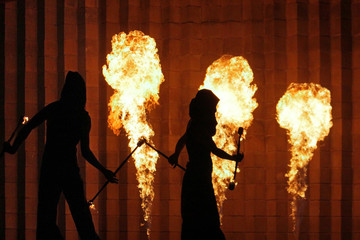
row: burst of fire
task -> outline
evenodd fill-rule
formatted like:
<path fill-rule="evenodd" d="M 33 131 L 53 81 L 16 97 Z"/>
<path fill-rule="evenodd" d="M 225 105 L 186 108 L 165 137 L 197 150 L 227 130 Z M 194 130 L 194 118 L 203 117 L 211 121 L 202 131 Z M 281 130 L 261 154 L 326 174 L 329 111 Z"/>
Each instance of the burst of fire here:
<path fill-rule="evenodd" d="M 253 97 L 257 89 L 256 84 L 251 84 L 253 80 L 253 73 L 246 59 L 240 56 L 234 57 L 226 54 L 214 62 L 208 67 L 204 83 L 199 89 L 207 88 L 213 91 L 216 96 L 220 99 L 219 103 L 217 107 L 216 117 L 218 124 L 216 134 L 213 138 L 218 147 L 230 153 L 236 153 L 236 137 L 237 131 L 240 126 L 244 128 L 244 137 L 246 134 L 246 129 L 250 126 L 253 119 L 252 113 L 258 105 L 255 98 Z M 217 200 L 219 211 L 221 217 L 223 203 L 226 199 L 225 192 L 229 183 L 233 177 L 234 167 L 234 162 L 230 161 L 224 161 L 219 159 L 214 155 L 212 156 L 213 164 L 213 181 L 214 189 Z"/>
<path fill-rule="evenodd" d="M 164 80 L 158 55 L 155 40 L 139 31 L 133 31 L 128 34 L 122 33 L 113 36 L 112 41 L 112 52 L 107 55 L 107 66 L 103 65 L 103 74 L 107 82 L 115 91 L 108 104 L 110 112 L 108 118 L 109 127 L 118 135 L 123 126 L 129 139 L 129 146 L 133 151 L 140 139 L 144 138 L 151 144 L 150 138 L 155 134 L 147 120 L 147 112 L 151 110 L 158 102 L 160 85 Z M 156 163 L 159 157 L 157 153 L 147 148 L 144 145 L 133 154 L 137 171 L 138 186 L 142 203 L 142 208 L 144 212 L 144 220 L 147 226 L 147 232 L 149 237 L 151 218 L 151 208 L 154 196 L 154 191 L 153 186 L 156 167 Z"/>
<path fill-rule="evenodd" d="M 277 120 L 281 127 L 286 129 L 289 136 L 289 143 L 292 145 L 290 150 L 292 156 L 289 165 L 290 169 L 286 176 L 288 179 L 288 186 L 287 190 L 292 196 L 291 206 L 292 210 L 291 216 L 294 223 L 293 230 L 295 230 L 295 223 L 297 214 L 299 213 L 297 204 L 298 200 L 305 198 L 305 193 L 307 189 L 306 179 L 307 169 L 310 160 L 312 159 L 314 151 L 317 147 L 317 142 L 323 140 L 329 133 L 332 123 L 332 117 L 331 112 L 332 108 L 330 104 L 331 100 L 330 91 L 317 84 L 311 83 L 291 83 L 286 92 L 279 101 L 276 107 L 277 113 Z"/>

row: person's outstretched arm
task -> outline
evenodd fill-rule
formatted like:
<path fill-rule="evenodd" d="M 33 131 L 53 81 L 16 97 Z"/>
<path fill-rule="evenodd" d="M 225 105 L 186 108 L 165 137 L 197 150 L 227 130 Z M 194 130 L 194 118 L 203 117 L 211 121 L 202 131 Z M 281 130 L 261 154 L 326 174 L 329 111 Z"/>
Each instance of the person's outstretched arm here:
<path fill-rule="evenodd" d="M 16 153 L 16 152 L 20 146 L 25 140 L 33 129 L 38 126 L 45 121 L 48 117 L 49 113 L 54 106 L 54 104 L 49 104 L 41 110 L 32 118 L 28 121 L 28 123 L 23 126 L 17 135 L 12 146 L 9 142 L 5 142 L 4 145 L 4 151 L 9 153 L 12 154 Z"/>
<path fill-rule="evenodd" d="M 186 132 L 178 141 L 176 145 L 175 151 L 169 158 L 169 162 L 174 168 L 177 165 L 179 156 L 186 143 Z"/>
<path fill-rule="evenodd" d="M 240 162 L 243 158 L 245 156 L 242 154 L 231 155 L 227 153 L 221 149 L 218 148 L 215 143 L 212 139 L 211 137 L 206 138 L 205 136 L 202 140 L 204 145 L 215 155 L 220 158 L 225 159 L 236 161 Z"/>
<path fill-rule="evenodd" d="M 89 116 L 87 120 L 87 122 L 84 127 L 82 134 L 81 140 L 80 141 L 81 151 L 82 155 L 85 159 L 87 161 L 96 168 L 103 173 L 107 180 L 113 183 L 117 183 L 119 181 L 115 177 L 114 173 L 111 171 L 105 168 L 97 159 L 91 150 L 89 146 L 89 136 L 91 125 L 91 120 Z"/>

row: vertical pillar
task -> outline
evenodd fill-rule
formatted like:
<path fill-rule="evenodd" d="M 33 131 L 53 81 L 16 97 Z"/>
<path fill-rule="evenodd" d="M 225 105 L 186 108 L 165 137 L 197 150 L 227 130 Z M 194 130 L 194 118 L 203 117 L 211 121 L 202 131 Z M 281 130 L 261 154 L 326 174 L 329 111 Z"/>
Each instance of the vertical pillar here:
<path fill-rule="evenodd" d="M 35 85 L 37 89 L 37 111 L 41 110 L 45 104 L 45 0 L 37 0 L 37 15 L 36 19 L 37 23 L 37 66 L 37 82 Z M 44 150 L 45 144 L 45 124 L 41 124 L 43 125 L 38 126 L 37 131 L 37 167 L 38 173 L 36 183 L 38 183 L 40 169 L 42 161 L 42 155 Z M 37 205 L 36 210 L 37 212 Z"/>
<path fill-rule="evenodd" d="M 352 138 L 352 148 L 353 182 L 353 198 L 352 227 L 353 225 L 352 234 L 352 238 L 355 239 L 360 238 L 360 231 L 359 227 L 360 219 L 360 209 L 359 211 L 360 203 L 360 158 L 358 157 L 360 154 L 360 90 L 360 82 L 355 79 L 360 79 L 360 45 L 355 43 L 360 43 L 360 0 L 355 0 L 357 1 L 352 1 L 351 9 L 352 9 L 351 15 L 352 23 L 352 42 L 354 43 L 352 47 L 352 67 L 353 71 L 352 94 L 352 110 L 353 114 L 352 131 L 353 131 Z"/>
<path fill-rule="evenodd" d="M 332 205 L 331 200 L 331 179 L 332 175 L 331 166 L 331 134 L 325 138 L 325 143 L 319 143 L 320 161 L 320 169 L 317 170 L 320 174 L 320 189 L 318 189 L 320 201 L 319 212 L 319 234 L 318 239 L 330 239 L 332 230 L 331 225 L 331 209 Z M 320 64 L 319 75 L 319 83 L 328 89 L 332 92 L 331 83 L 331 73 L 329 70 L 331 67 L 330 48 L 331 50 L 330 39 L 330 4 L 325 1 L 321 1 L 317 4 L 315 4 L 315 8 L 318 13 L 317 22 L 318 20 L 318 38 L 316 47 L 318 54 L 317 58 Z M 310 20 L 309 27 L 313 24 Z M 309 66 L 313 65 L 311 62 Z"/>
<path fill-rule="evenodd" d="M 57 15 L 58 24 L 57 28 L 58 34 L 58 88 L 59 96 L 65 81 L 65 77 L 68 71 L 79 71 L 78 66 L 78 30 L 79 28 L 77 18 L 78 1 L 63 0 L 58 2 L 57 7 L 58 17 Z M 63 228 L 65 238 L 73 238 L 78 236 L 78 234 L 68 205 L 62 193 L 59 205 L 59 218 L 59 225 Z M 78 162 L 80 169 L 80 171 L 83 175 L 84 171 L 83 161 L 78 152 Z M 60 225 L 64 224 L 64 226 Z"/>
<path fill-rule="evenodd" d="M 43 43 L 44 49 L 44 78 L 44 97 L 43 101 L 45 105 L 58 100 L 64 78 L 63 61 L 63 47 L 59 46 L 59 45 L 63 44 L 63 39 L 62 34 L 64 33 L 57 28 L 63 26 L 63 13 L 61 5 L 62 1 L 44 1 L 44 39 Z M 64 237 L 65 235 L 65 203 L 63 198 L 59 203 L 58 214 L 58 225 Z M 39 79 L 39 84 L 42 84 L 42 79 Z M 58 75 L 61 71 L 61 76 Z M 60 10 L 58 7 L 60 4 Z"/>
<path fill-rule="evenodd" d="M 25 83 L 23 87 L 25 95 L 25 109 L 24 114 L 30 118 L 36 114 L 38 110 L 38 95 L 39 97 L 38 88 L 38 28 L 37 20 L 38 12 L 37 0 L 25 1 L 25 37 L 24 41 L 25 47 Z M 26 239 L 35 238 L 36 232 L 37 208 L 38 178 L 38 129 L 34 129 L 25 141 L 25 151 L 26 161 L 24 165 L 25 191 L 24 201 L 25 207 L 25 214 L 24 218 L 25 224 L 25 232 L 24 234 Z"/>
<path fill-rule="evenodd" d="M 319 209 L 325 206 L 325 201 L 322 205 L 320 194 L 320 190 L 322 186 L 321 171 L 322 168 L 321 163 L 320 146 L 321 142 L 318 142 L 318 148 L 316 149 L 307 169 L 308 179 L 308 188 L 305 194 L 308 202 L 308 223 L 300 227 L 302 232 L 300 236 L 304 236 L 304 232 L 308 231 L 306 238 L 309 239 L 319 239 L 319 229 L 320 217 Z M 308 82 L 320 84 L 320 50 L 319 45 L 320 41 L 319 30 L 319 5 L 317 1 L 308 1 L 306 6 L 302 6 L 307 9 L 306 27 L 307 37 L 307 41 L 306 45 L 308 46 L 307 51 L 307 79 L 300 80 L 300 82 Z"/>
<path fill-rule="evenodd" d="M 6 141 L 5 137 L 5 3 L 0 3 L 0 60 L 1 58 L 0 65 L 0 141 Z M 5 239 L 5 171 L 4 156 L 0 156 L 1 160 L 0 165 L 0 238 Z"/>
<path fill-rule="evenodd" d="M 25 110 L 25 12 L 25 2 L 25 0 L 17 1 L 17 117 L 18 119 L 24 114 Z M 17 154 L 18 160 L 17 167 L 17 221 L 17 239 L 25 239 L 25 156 L 25 143 L 18 148 Z"/>
<path fill-rule="evenodd" d="M 270 144 L 277 130 L 276 131 L 278 125 L 275 119 L 268 118 L 267 109 L 274 111 L 276 106 L 275 93 L 275 84 L 276 80 L 275 76 L 276 72 L 275 69 L 276 60 L 281 58 L 278 51 L 276 51 L 275 38 L 276 28 L 274 27 L 280 25 L 276 23 L 281 22 L 282 18 L 276 15 L 280 13 L 284 14 L 284 7 L 272 0 L 266 0 L 264 3 L 264 37 L 264 71 L 265 80 L 262 87 L 267 91 L 262 90 L 261 86 L 259 86 L 259 97 L 258 101 L 259 105 L 257 111 L 261 112 L 264 116 L 264 132 L 263 130 L 265 146 L 264 154 L 266 155 L 264 163 L 266 167 L 266 200 L 267 222 L 267 228 L 268 230 L 266 235 L 267 239 L 277 239 L 277 233 L 276 229 L 277 221 L 276 201 L 277 197 L 276 170 L 276 151 Z M 285 30 L 278 27 L 278 31 L 282 32 Z M 285 160 L 287 156 L 285 151 Z M 281 89 L 284 90 L 285 86 Z"/>
<path fill-rule="evenodd" d="M 342 175 L 341 179 L 342 181 L 342 188 L 341 195 L 342 199 L 341 206 L 341 213 L 342 217 L 341 224 L 341 239 L 352 239 L 353 225 L 353 191 L 352 187 L 353 183 L 353 161 L 352 157 L 353 145 L 352 139 L 353 129 L 353 114 L 352 91 L 353 76 L 352 67 L 352 25 L 351 21 L 352 11 L 351 0 L 344 0 L 340 2 L 341 19 L 340 17 L 341 31 L 341 76 L 342 106 L 341 110 L 342 118 Z"/>
<path fill-rule="evenodd" d="M 98 63 L 99 71 L 95 76 L 94 83 L 90 84 L 98 87 L 97 92 L 99 96 L 98 104 L 98 110 L 96 114 L 98 117 L 98 157 L 104 165 L 106 162 L 106 145 L 107 141 L 106 137 L 107 125 L 107 119 L 106 117 L 107 109 L 106 84 L 102 75 L 101 68 L 102 64 L 101 63 L 105 62 L 107 46 L 106 39 L 106 11 L 107 1 L 102 1 L 102 4 L 98 4 L 96 7 L 98 12 L 98 16 L 97 25 L 98 37 L 97 46 L 94 46 L 94 48 L 98 48 Z M 100 195 L 98 200 L 99 216 L 99 235 L 101 239 L 106 239 L 106 205 L 105 200 L 107 190 L 105 188 L 103 195 Z M 92 191 L 88 191 L 91 197 L 96 193 L 98 189 L 95 184 Z"/>
<path fill-rule="evenodd" d="M 341 239 L 342 225 L 342 212 L 341 208 L 342 202 L 342 131 L 342 115 L 341 111 L 342 107 L 342 97 L 341 70 L 342 66 L 341 61 L 341 10 L 340 1 L 336 0 L 330 1 L 330 10 L 331 14 L 330 19 L 330 45 L 331 49 L 330 54 L 331 69 L 330 67 L 331 77 L 332 101 L 331 103 L 333 107 L 333 126 L 331 129 L 330 137 L 331 145 L 331 166 L 332 170 L 331 179 L 331 202 L 332 200 L 331 213 L 332 216 L 331 221 L 332 239 Z"/>
<path fill-rule="evenodd" d="M 124 145 L 119 144 L 119 136 L 116 136 L 108 126 L 107 122 L 108 110 L 108 101 L 111 95 L 113 95 L 113 89 L 108 86 L 102 74 L 102 67 L 106 62 L 106 55 L 111 52 L 111 39 L 114 34 L 118 34 L 121 30 L 119 25 L 120 17 L 120 1 L 108 0 L 100 7 L 103 9 L 104 13 L 101 18 L 102 24 L 103 29 L 99 31 L 99 34 L 104 34 L 104 38 L 99 39 L 101 53 L 98 55 L 102 57 L 99 60 L 100 69 L 99 85 L 101 89 L 100 96 L 100 120 L 103 127 L 100 133 L 106 144 L 102 146 L 104 152 L 102 153 L 106 160 L 105 166 L 109 169 L 114 170 L 116 169 L 122 160 L 121 149 Z M 121 207 L 122 203 L 119 203 L 120 192 L 120 188 L 126 186 L 126 185 L 120 183 L 119 185 L 112 185 L 108 186 L 106 191 L 103 193 L 105 210 L 104 208 L 102 217 L 106 219 L 104 222 L 106 231 L 106 237 L 109 239 L 114 239 L 121 238 L 120 226 L 124 223 L 120 221 L 119 210 Z M 122 169 L 118 174 L 120 177 L 125 169 Z M 115 206 L 115 212 L 110 208 Z"/>
<path fill-rule="evenodd" d="M 99 111 L 99 91 L 99 78 L 101 71 L 101 66 L 99 63 L 99 38 L 100 40 L 99 29 L 104 26 L 99 27 L 99 10 L 101 5 L 96 1 L 89 1 L 79 0 L 77 16 L 78 20 L 78 65 L 79 71 L 86 80 L 87 99 L 86 108 L 91 118 L 90 143 L 90 148 L 101 164 L 105 165 L 106 158 L 100 155 L 100 144 L 99 129 L 101 129 Z M 91 165 L 86 162 L 84 164 L 84 175 L 85 189 L 87 200 L 90 200 L 97 192 L 104 182 L 104 177 L 100 178 L 101 173 Z M 97 232 L 101 239 L 104 239 L 102 225 L 103 223 L 100 217 L 104 210 L 104 206 L 102 206 L 103 199 L 102 195 L 97 198 L 95 203 L 96 209 L 95 211 L 91 211 L 93 221 Z"/>
<path fill-rule="evenodd" d="M 5 50 L 5 57 L 6 59 L 5 64 L 4 84 L 5 86 L 4 90 L 5 103 L 4 108 L 5 116 L 4 114 L 5 126 L 5 135 L 7 139 L 15 128 L 18 120 L 17 117 L 17 47 L 17 36 L 16 32 L 17 26 L 17 19 L 16 14 L 17 10 L 17 6 L 16 2 L 10 2 L 5 4 Z M 17 184 L 17 159 L 16 155 L 5 154 L 4 157 L 5 181 L 5 235 L 5 239 L 17 239 L 17 201 L 18 197 Z"/>
<path fill-rule="evenodd" d="M 162 18 L 161 39 L 159 42 L 159 53 L 160 61 L 165 80 L 161 85 L 160 90 L 159 109 L 161 112 L 161 124 L 168 127 L 156 128 L 161 131 L 155 133 L 161 135 L 161 145 L 162 149 L 167 149 L 170 154 L 173 151 L 177 140 L 180 136 L 171 126 L 180 123 L 179 119 L 175 117 L 173 119 L 171 112 L 176 112 L 180 111 L 176 102 L 181 100 L 176 97 L 171 97 L 172 88 L 178 88 L 182 81 L 179 73 L 174 71 L 171 66 L 174 60 L 178 60 L 179 52 L 179 39 L 181 34 L 179 25 L 177 21 L 172 21 L 174 9 L 179 9 L 168 2 L 170 1 L 163 0 L 160 1 Z M 180 238 L 181 219 L 180 214 L 180 188 L 181 184 L 180 173 L 177 168 L 174 171 L 168 170 L 168 181 L 165 183 L 168 188 L 168 219 L 169 223 L 168 230 L 169 230 L 168 239 L 172 239 L 176 240 Z M 167 171 L 165 166 L 164 166 L 156 171 Z M 182 128 L 178 126 L 176 130 Z M 186 81 L 184 78 L 182 82 Z"/>
<path fill-rule="evenodd" d="M 159 156 L 156 166 L 154 185 L 155 196 L 153 201 L 152 210 L 151 239 L 169 239 L 169 208 L 170 204 L 169 199 L 169 165 L 164 157 Z M 144 1 L 143 9 L 144 13 L 142 21 L 147 24 L 142 26 L 146 34 L 147 34 L 155 40 L 159 55 L 162 72 L 164 75 L 164 69 L 162 64 L 165 63 L 162 57 L 163 50 L 163 27 L 162 20 L 163 7 L 160 1 Z M 148 122 L 152 127 L 155 134 L 152 140 L 157 148 L 163 150 L 168 148 L 168 128 L 164 127 L 167 123 L 167 109 L 166 107 L 168 99 L 166 94 L 163 95 L 165 81 L 160 85 L 159 94 L 159 104 L 149 112 Z"/>

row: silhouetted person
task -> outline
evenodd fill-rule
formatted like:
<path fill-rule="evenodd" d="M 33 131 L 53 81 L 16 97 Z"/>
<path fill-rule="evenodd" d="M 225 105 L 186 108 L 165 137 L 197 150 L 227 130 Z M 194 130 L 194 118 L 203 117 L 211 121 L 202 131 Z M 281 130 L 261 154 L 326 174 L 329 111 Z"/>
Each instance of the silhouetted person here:
<path fill-rule="evenodd" d="M 89 134 L 91 126 L 91 121 L 90 117 L 85 109 L 86 97 L 86 88 L 84 80 L 78 72 L 68 72 L 61 94 L 60 100 L 47 105 L 28 122 L 19 133 L 14 141 L 13 147 L 8 143 L 3 144 L 5 151 L 13 154 L 33 129 L 45 121 L 47 121 L 46 143 L 41 167 L 38 194 L 37 227 L 37 240 L 54 240 L 63 239 L 56 224 L 57 209 L 58 201 L 62 191 L 67 201 L 73 218 L 79 234 L 82 240 L 88 240 L 99 239 L 94 227 L 91 215 L 84 193 L 83 183 L 79 173 L 79 168 L 77 162 L 77 150 L 76 146 L 80 141 L 81 152 L 84 158 L 91 164 L 102 172 L 109 181 L 113 182 L 117 182 L 113 172 L 104 168 L 91 151 L 89 147 Z"/>
<path fill-rule="evenodd" d="M 203 89 L 198 92 L 195 98 L 191 101 L 189 113 L 191 118 L 188 124 L 186 132 L 177 143 L 175 153 L 170 156 L 169 162 L 173 165 L 177 163 L 179 155 L 185 144 L 187 149 L 189 160 L 183 180 L 181 196 L 181 213 L 183 221 L 182 223 L 181 240 L 204 239 L 223 240 L 226 238 L 220 228 L 220 223 L 216 200 L 212 183 L 212 164 L 211 153 L 221 158 L 237 161 L 241 161 L 244 155 L 230 155 L 218 148 L 212 139 L 216 132 L 216 127 L 217 123 L 215 117 L 216 107 L 219 100 L 210 90 Z"/>

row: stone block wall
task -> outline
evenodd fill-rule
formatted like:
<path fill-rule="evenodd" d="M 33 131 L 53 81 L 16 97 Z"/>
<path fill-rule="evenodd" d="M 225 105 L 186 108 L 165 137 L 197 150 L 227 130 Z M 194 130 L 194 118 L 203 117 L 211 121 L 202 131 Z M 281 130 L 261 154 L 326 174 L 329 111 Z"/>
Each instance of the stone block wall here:
<path fill-rule="evenodd" d="M 153 140 L 157 147 L 167 154 L 172 152 L 179 137 L 184 133 L 188 119 L 188 105 L 202 83 L 208 66 L 224 54 L 242 56 L 247 59 L 254 73 L 254 83 L 259 87 L 255 95 L 259 105 L 254 112 L 254 121 L 248 131 L 246 143 L 246 156 L 236 180 L 240 183 L 234 191 L 229 191 L 224 205 L 222 227 L 227 239 L 264 239 L 271 240 L 300 239 L 347 240 L 360 238 L 360 84 L 360 0 L 354 0 L 258 0 L 221 1 L 189 0 L 52 0 L 2 0 L 0 7 L 0 141 L 7 140 L 15 126 L 18 118 L 24 113 L 30 117 L 47 104 L 58 99 L 67 70 L 78 71 L 87 79 L 87 109 L 92 119 L 90 142 L 91 149 L 103 164 L 110 169 L 115 169 L 129 153 L 128 141 L 124 131 L 117 137 L 107 126 L 107 102 L 113 91 L 106 83 L 102 74 L 102 67 L 106 62 L 106 54 L 111 51 L 111 36 L 123 31 L 140 30 L 156 40 L 165 81 L 161 86 L 159 104 L 151 113 L 149 119 L 156 133 Z M 287 181 L 285 175 L 290 157 L 286 133 L 276 122 L 276 104 L 291 82 L 317 82 L 331 91 L 334 123 L 329 135 L 316 151 L 308 170 L 309 189 L 303 207 L 299 232 L 293 233 L 290 212 L 290 197 L 286 191 Z M 0 239 L 35 239 L 38 174 L 45 140 L 45 124 L 33 131 L 16 155 L 6 155 L 0 162 Z M 119 185 L 109 185 L 96 201 L 97 212 L 93 212 L 93 219 L 101 239 L 147 239 L 146 230 L 142 224 L 142 213 L 135 175 L 136 171 L 132 160 L 118 173 Z M 180 239 L 181 222 L 180 209 L 180 195 L 183 172 L 178 169 L 172 169 L 164 158 L 159 158 L 157 166 L 151 233 L 152 239 Z M 83 160 L 79 153 L 79 164 L 85 185 L 86 195 L 90 199 L 105 181 L 99 172 Z M 62 198 L 59 203 L 58 225 L 66 239 L 79 239 L 66 202 Z M 187 157 L 183 152 L 180 162 L 186 165 Z"/>

